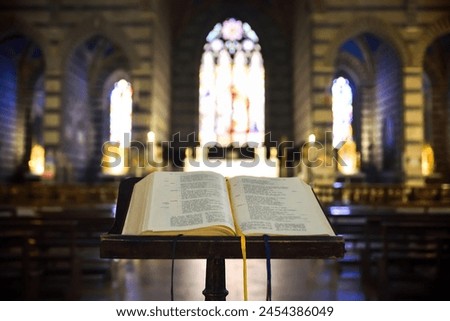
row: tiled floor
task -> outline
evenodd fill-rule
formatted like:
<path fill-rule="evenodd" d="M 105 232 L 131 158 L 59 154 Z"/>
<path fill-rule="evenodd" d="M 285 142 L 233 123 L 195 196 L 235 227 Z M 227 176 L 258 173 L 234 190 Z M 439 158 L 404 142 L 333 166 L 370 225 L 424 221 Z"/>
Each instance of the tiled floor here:
<path fill-rule="evenodd" d="M 349 269 L 339 269 L 336 261 L 318 260 L 272 260 L 271 264 L 272 272 L 272 300 L 286 301 L 335 300 L 365 300 L 359 280 L 359 273 L 353 272 Z M 95 278 L 84 280 L 82 300 L 170 300 L 171 260 L 120 260 L 113 263 L 111 278 L 107 280 Z M 206 262 L 202 260 L 179 260 L 175 262 L 174 285 L 174 300 L 204 300 L 202 293 L 205 283 Z M 248 290 L 249 300 L 265 300 L 266 290 L 266 262 L 262 260 L 248 260 Z M 227 300 L 243 300 L 242 260 L 226 260 L 226 285 L 229 292 Z"/>

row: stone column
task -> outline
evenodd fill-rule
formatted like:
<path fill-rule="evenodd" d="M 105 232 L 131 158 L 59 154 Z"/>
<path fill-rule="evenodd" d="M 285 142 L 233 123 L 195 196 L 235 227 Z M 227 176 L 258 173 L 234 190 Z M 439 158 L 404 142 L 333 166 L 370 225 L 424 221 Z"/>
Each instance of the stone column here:
<path fill-rule="evenodd" d="M 332 96 L 330 90 L 334 71 L 333 67 L 324 65 L 322 61 L 315 60 L 313 64 L 313 88 L 311 102 L 311 119 L 312 133 L 316 138 L 316 143 L 319 148 L 317 155 L 318 158 L 315 166 L 310 170 L 314 178 L 314 183 L 321 184 L 330 184 L 334 182 L 336 173 L 336 167 L 335 158 L 333 158 L 332 133 L 333 116 L 332 111 Z M 305 137 L 306 142 L 309 138 Z"/>
<path fill-rule="evenodd" d="M 423 72 L 421 67 L 407 67 L 403 68 L 404 79 L 403 83 L 404 95 L 403 106 L 404 104 L 404 145 L 403 160 L 404 182 L 408 185 L 420 185 L 424 184 L 424 178 L 421 171 L 421 154 L 424 141 L 424 128 L 423 105 L 424 99 L 422 89 L 422 74 Z"/>
<path fill-rule="evenodd" d="M 43 124 L 43 137 L 46 156 L 46 166 L 44 174 L 44 179 L 52 180 L 63 179 L 63 176 L 61 172 L 65 165 L 61 163 L 61 154 L 60 150 L 62 137 L 62 77 L 61 71 L 55 68 L 47 70 L 44 81 L 45 99 L 45 104 Z"/>

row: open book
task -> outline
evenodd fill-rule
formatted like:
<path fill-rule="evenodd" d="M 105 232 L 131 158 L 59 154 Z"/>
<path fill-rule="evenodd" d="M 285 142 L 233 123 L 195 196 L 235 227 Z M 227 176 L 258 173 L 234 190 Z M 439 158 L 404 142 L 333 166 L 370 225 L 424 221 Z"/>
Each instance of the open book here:
<path fill-rule="evenodd" d="M 274 178 L 239 176 L 228 179 L 217 173 L 204 171 L 202 172 L 155 172 L 148 175 L 135 184 L 122 234 L 129 235 L 179 235 L 202 235 L 207 236 L 234 235 L 335 235 L 311 187 L 298 178 Z"/>

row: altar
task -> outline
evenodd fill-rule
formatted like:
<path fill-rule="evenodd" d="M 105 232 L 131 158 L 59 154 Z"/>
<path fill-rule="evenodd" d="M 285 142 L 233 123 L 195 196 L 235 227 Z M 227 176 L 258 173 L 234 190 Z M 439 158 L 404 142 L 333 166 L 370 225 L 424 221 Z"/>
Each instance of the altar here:
<path fill-rule="evenodd" d="M 270 148 L 269 158 L 267 157 L 266 147 L 246 148 L 242 150 L 249 152 L 247 156 L 239 152 L 240 149 L 231 150 L 227 149 L 222 149 L 215 147 L 196 147 L 195 152 L 191 149 L 186 150 L 186 156 L 184 163 L 183 171 L 187 172 L 198 171 L 211 171 L 219 173 L 226 177 L 230 177 L 244 175 L 251 176 L 274 177 L 279 177 L 280 166 L 280 162 L 277 156 L 277 152 L 276 148 Z M 215 151 L 216 156 L 212 154 L 211 150 Z"/>

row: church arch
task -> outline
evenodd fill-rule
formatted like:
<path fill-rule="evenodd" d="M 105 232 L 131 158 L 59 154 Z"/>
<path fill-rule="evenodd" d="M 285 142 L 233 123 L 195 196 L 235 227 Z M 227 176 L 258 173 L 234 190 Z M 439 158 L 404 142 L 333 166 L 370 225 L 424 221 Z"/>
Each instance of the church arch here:
<path fill-rule="evenodd" d="M 99 35 L 108 39 L 122 50 L 133 68 L 138 68 L 141 64 L 141 60 L 137 53 L 134 45 L 127 35 L 118 27 L 113 24 L 102 17 L 97 15 L 91 15 L 90 17 L 81 21 L 69 31 L 66 38 L 71 40 L 70 42 L 66 42 L 61 46 L 62 67 L 63 71 L 72 52 L 81 44 L 93 36 Z"/>
<path fill-rule="evenodd" d="M 102 144 L 108 140 L 109 124 L 109 108 L 105 108 L 105 86 L 113 74 L 119 71 L 129 71 L 131 63 L 122 48 L 108 38 L 101 35 L 95 34 L 79 44 L 67 58 L 67 62 L 64 74 L 64 78 L 62 118 L 64 131 L 62 135 L 62 147 L 72 174 L 71 179 L 77 180 L 94 179 L 100 171 L 100 165 L 102 154 Z"/>
<path fill-rule="evenodd" d="M 0 180 L 24 180 L 29 173 L 29 163 L 33 145 L 40 144 L 42 150 L 43 117 L 45 96 L 44 94 L 43 77 L 45 70 L 45 61 L 42 50 L 39 45 L 26 35 L 18 31 L 18 29 L 12 28 L 11 30 L 4 32 L 0 42 L 0 87 L 1 96 L 0 101 L 0 130 L 2 134 L 0 138 Z M 41 156 L 40 161 L 41 165 L 43 160 Z M 44 166 L 39 166 L 42 171 Z"/>
<path fill-rule="evenodd" d="M 40 48 L 44 57 L 48 57 L 47 53 L 48 51 L 48 40 L 40 33 L 38 29 L 33 27 L 27 22 L 23 19 L 17 16 L 13 15 L 9 15 L 0 19 L 0 40 L 5 38 L 11 35 L 20 34 L 28 38 Z"/>
<path fill-rule="evenodd" d="M 447 15 L 438 20 L 433 24 L 428 27 L 423 33 L 420 39 L 417 43 L 416 48 L 417 48 L 416 53 L 414 57 L 413 64 L 415 66 L 421 66 L 423 62 L 426 52 L 427 48 L 438 38 L 446 34 L 450 33 L 450 15 Z"/>
<path fill-rule="evenodd" d="M 401 164 L 401 153 L 403 141 L 403 90 L 402 73 L 403 67 L 400 56 L 396 49 L 387 41 L 372 32 L 364 32 L 355 34 L 340 45 L 334 61 L 335 74 L 334 78 L 341 76 L 348 78 L 353 87 L 353 100 L 354 111 L 352 123 L 354 137 L 357 149 L 361 153 L 362 167 L 365 167 L 367 162 L 372 162 L 380 171 L 389 172 L 389 180 L 398 180 L 401 176 L 401 167 L 392 168 L 392 164 Z"/>
<path fill-rule="evenodd" d="M 372 17 L 362 17 L 348 23 L 338 30 L 333 38 L 333 40 L 329 45 L 329 50 L 326 51 L 327 53 L 324 58 L 325 63 L 331 67 L 338 54 L 340 46 L 348 40 L 360 34 L 367 33 L 371 33 L 390 43 L 394 49 L 398 52 L 403 65 L 408 65 L 411 60 L 411 55 L 407 48 L 406 44 L 402 40 L 402 38 L 398 31 L 392 26 L 380 19 Z"/>
<path fill-rule="evenodd" d="M 354 140 L 357 146 L 357 150 L 363 153 L 363 149 L 367 148 L 362 130 L 364 120 L 362 118 L 363 111 L 366 107 L 363 100 L 364 92 L 367 85 L 370 84 L 373 78 L 373 73 L 370 67 L 363 63 L 358 59 L 350 54 L 345 52 L 342 52 L 337 56 L 335 73 L 333 79 L 335 79 L 341 76 L 349 80 L 353 87 L 353 118 L 354 120 L 352 124 Z"/>
<path fill-rule="evenodd" d="M 434 152 L 434 172 L 439 175 L 448 178 L 450 171 L 449 153 L 450 141 L 450 63 L 449 59 L 450 55 L 450 32 L 437 37 L 427 48 L 423 61 L 423 67 L 422 88 L 424 95 L 424 131 L 425 143 L 430 144 Z"/>

